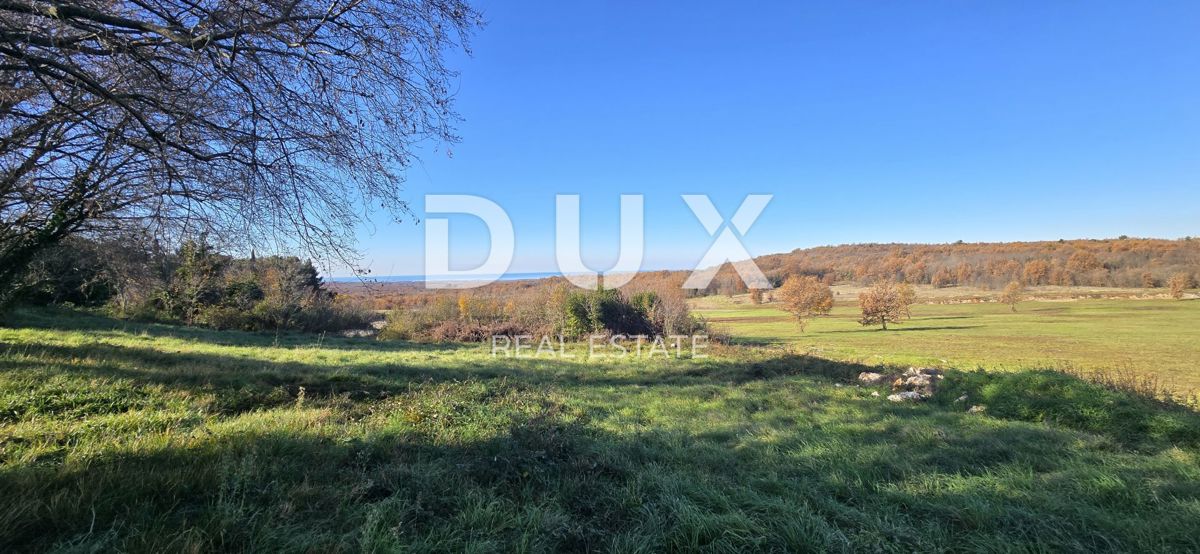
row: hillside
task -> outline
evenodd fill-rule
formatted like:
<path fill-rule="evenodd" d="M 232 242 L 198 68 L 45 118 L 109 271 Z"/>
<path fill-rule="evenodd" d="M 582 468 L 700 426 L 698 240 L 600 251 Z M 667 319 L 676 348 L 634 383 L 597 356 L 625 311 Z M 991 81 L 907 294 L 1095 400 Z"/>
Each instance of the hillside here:
<path fill-rule="evenodd" d="M 816 247 L 757 257 L 755 262 L 776 287 L 791 275 L 815 275 L 831 283 L 867 284 L 882 279 L 928 285 L 938 288 L 967 287 L 997 289 L 1014 280 L 1028 287 L 1049 286 L 1070 287 L 1074 286 L 1155 289 L 1166 287 L 1171 277 L 1182 274 L 1195 286 L 1200 280 L 1200 238 L 1173 239 L 1112 239 L 992 243 L 914 244 L 859 244 Z M 332 290 L 384 309 L 431 302 L 442 296 L 458 297 L 464 292 L 426 289 L 419 283 L 366 282 L 330 282 Z M 543 294 L 552 287 L 566 281 L 560 277 L 496 282 L 466 293 L 504 299 L 519 299 Z M 661 270 L 638 273 L 625 290 L 653 290 L 662 295 L 677 294 L 690 271 Z M 734 294 L 747 292 L 745 285 L 729 264 L 722 267 L 702 294 Z"/>
<path fill-rule="evenodd" d="M 1030 285 L 1141 287 L 1160 287 L 1174 274 L 1183 271 L 1194 278 L 1200 274 L 1200 239 L 1190 238 L 1175 240 L 1123 238 L 1119 239 L 992 243 L 915 244 L 858 244 L 798 249 L 789 253 L 761 256 L 755 260 L 764 272 L 773 277 L 794 274 L 828 275 L 830 280 L 862 282 L 880 278 L 939 286 L 968 285 L 997 287 L 1014 280 Z"/>

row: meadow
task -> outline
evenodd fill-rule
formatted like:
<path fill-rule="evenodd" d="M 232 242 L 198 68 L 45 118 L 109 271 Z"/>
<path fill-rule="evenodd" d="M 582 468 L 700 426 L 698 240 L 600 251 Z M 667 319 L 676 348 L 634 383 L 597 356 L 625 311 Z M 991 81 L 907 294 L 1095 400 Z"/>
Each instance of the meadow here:
<path fill-rule="evenodd" d="M 482 552 L 614 551 L 1195 551 L 1200 548 L 1200 414 L 1049 371 L 950 371 L 937 397 L 923 404 L 894 404 L 874 395 L 887 389 L 854 386 L 854 376 L 867 366 L 794 352 L 785 347 L 716 347 L 707 358 L 512 359 L 492 357 L 486 345 L 432 345 L 294 334 L 259 334 L 132 323 L 63 310 L 24 310 L 9 317 L 0 336 L 0 551 L 449 551 Z M 967 413 L 967 404 L 987 404 L 984 414 Z"/>
<path fill-rule="evenodd" d="M 793 317 L 774 304 L 752 305 L 744 295 L 733 297 L 707 297 L 693 300 L 693 308 L 740 344 L 786 346 L 804 352 L 839 360 L 874 365 L 919 365 L 962 369 L 1021 370 L 1054 368 L 1080 372 L 1116 372 L 1156 378 L 1160 385 L 1184 395 L 1200 390 L 1200 330 L 1194 325 L 1200 318 L 1200 300 L 1139 299 L 1037 299 L 1019 303 L 1016 312 L 997 302 L 935 304 L 922 302 L 911 307 L 912 317 L 885 332 L 858 324 L 859 313 L 851 291 L 841 290 L 830 316 L 814 318 L 802 332 Z"/>

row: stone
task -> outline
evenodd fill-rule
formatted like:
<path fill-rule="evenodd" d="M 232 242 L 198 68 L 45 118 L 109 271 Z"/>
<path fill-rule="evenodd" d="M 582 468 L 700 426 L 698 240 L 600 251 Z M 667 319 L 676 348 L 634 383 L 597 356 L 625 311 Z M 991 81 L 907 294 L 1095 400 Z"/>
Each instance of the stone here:
<path fill-rule="evenodd" d="M 900 377 L 893 381 L 892 388 L 894 392 L 917 392 L 923 397 L 928 397 L 933 396 L 937 383 L 942 377 L 941 371 L 933 368 L 922 368 L 910 367 L 902 373 Z"/>
<path fill-rule="evenodd" d="M 968 395 L 964 394 L 963 394 L 954 401 L 956 403 L 963 403 L 967 401 L 968 399 Z"/>
<path fill-rule="evenodd" d="M 977 414 L 982 413 L 986 411 L 986 406 L 982 405 L 975 405 L 968 408 L 968 413 L 973 414 Z"/>
<path fill-rule="evenodd" d="M 924 396 L 917 392 L 913 391 L 906 391 L 892 394 L 887 397 L 888 400 L 894 402 L 912 402 L 924 400 Z"/>
<path fill-rule="evenodd" d="M 879 397 L 880 395 L 881 394 L 877 391 L 872 391 L 871 396 L 874 397 Z"/>
<path fill-rule="evenodd" d="M 861 372 L 857 378 L 860 383 L 864 385 L 876 385 L 882 382 L 888 377 L 883 374 L 874 372 Z"/>

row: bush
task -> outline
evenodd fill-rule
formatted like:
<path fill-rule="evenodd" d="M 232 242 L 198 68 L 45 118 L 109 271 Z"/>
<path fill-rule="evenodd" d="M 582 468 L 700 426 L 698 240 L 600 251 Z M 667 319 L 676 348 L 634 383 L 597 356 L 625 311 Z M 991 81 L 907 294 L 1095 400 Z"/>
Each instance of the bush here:
<path fill-rule="evenodd" d="M 417 340 L 426 335 L 429 328 L 413 313 L 400 310 L 392 310 L 386 317 L 386 323 L 377 336 L 380 340 Z"/>
<path fill-rule="evenodd" d="M 176 264 L 167 284 L 152 297 L 152 306 L 144 306 L 136 312 L 144 318 L 172 321 L 221 329 L 235 329 L 251 331 L 276 330 L 293 330 L 313 332 L 363 328 L 369 325 L 373 315 L 362 305 L 338 301 L 333 293 L 325 289 L 316 269 L 310 262 L 294 257 L 273 256 L 264 258 L 236 259 L 221 255 L 201 241 L 185 242 L 176 256 Z"/>
<path fill-rule="evenodd" d="M 68 303 L 79 306 L 99 306 L 110 300 L 118 291 L 112 266 L 108 263 L 103 246 L 97 243 L 81 239 L 67 239 L 62 243 L 45 251 L 32 262 L 22 277 L 23 301 L 39 305 Z"/>
<path fill-rule="evenodd" d="M 389 313 L 385 325 L 377 337 L 382 340 L 396 340 L 450 342 L 485 342 L 498 335 L 513 337 L 520 335 L 533 335 L 539 332 L 515 320 L 469 321 L 456 317 L 438 319 L 439 311 L 435 308 L 420 309 L 396 310 Z"/>
<path fill-rule="evenodd" d="M 379 335 L 380 339 L 450 341 L 486 341 L 497 335 L 513 336 L 522 335 L 538 336 L 559 334 L 577 339 L 592 334 L 657 335 L 697 333 L 706 329 L 705 322 L 691 315 L 682 294 L 667 296 L 649 290 L 627 293 L 613 289 L 602 289 L 591 291 L 571 290 L 558 283 L 551 282 L 532 286 L 527 290 L 491 296 L 481 293 L 416 297 L 411 305 L 389 312 L 386 325 Z"/>
<path fill-rule="evenodd" d="M 627 299 L 617 289 L 599 289 L 595 291 L 575 291 L 568 296 L 566 304 L 566 327 L 563 334 L 574 337 L 603 333 L 632 335 L 651 335 L 661 333 L 662 328 L 654 323 L 653 312 L 659 302 L 657 296 L 652 292 L 644 292 L 636 294 Z"/>

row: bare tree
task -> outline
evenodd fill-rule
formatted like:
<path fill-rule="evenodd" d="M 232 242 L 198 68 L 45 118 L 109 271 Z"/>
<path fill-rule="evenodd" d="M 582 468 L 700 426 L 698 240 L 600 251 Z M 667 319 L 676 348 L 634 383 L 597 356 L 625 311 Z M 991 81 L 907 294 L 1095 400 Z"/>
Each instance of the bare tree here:
<path fill-rule="evenodd" d="M 831 288 L 813 276 L 789 276 L 779 290 L 780 301 L 783 309 L 795 316 L 799 325 L 801 332 L 803 332 L 809 319 L 813 317 L 830 313 L 833 306 L 833 294 Z"/>
<path fill-rule="evenodd" d="M 462 0 L 87 0 L 72 2 L 0 0 L 0 303 L 12 297 L 14 281 L 36 253 L 72 234 L 99 233 L 138 225 L 170 240 L 206 231 L 235 245 L 265 244 L 298 251 L 322 260 L 353 261 L 352 232 L 367 206 L 384 208 L 397 220 L 410 214 L 401 195 L 402 175 L 420 142 L 453 142 L 452 71 L 443 63 L 446 51 L 466 45 L 466 37 L 480 22 L 478 13 Z"/>

